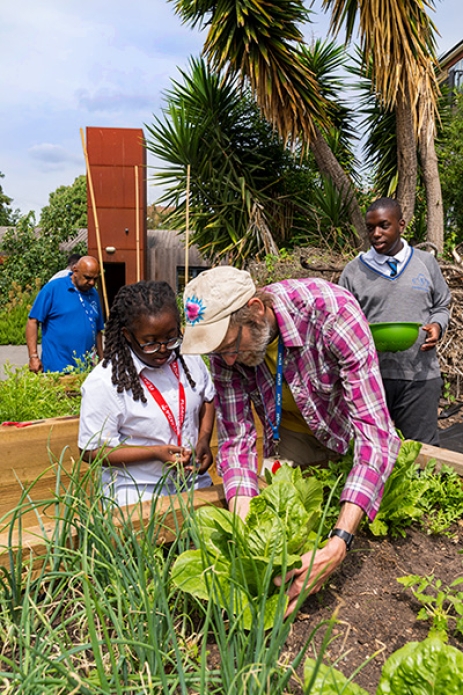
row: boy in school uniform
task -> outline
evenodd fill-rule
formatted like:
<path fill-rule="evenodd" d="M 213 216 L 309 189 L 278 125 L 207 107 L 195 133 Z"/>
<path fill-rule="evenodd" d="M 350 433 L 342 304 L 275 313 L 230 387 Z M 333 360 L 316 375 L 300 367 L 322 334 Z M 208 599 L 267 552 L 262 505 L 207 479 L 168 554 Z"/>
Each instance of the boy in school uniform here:
<path fill-rule="evenodd" d="M 346 266 L 338 282 L 356 297 L 369 323 L 390 322 L 420 322 L 422 326 L 418 339 L 412 347 L 402 352 L 379 352 L 380 366 L 389 412 L 398 430 L 407 438 L 438 446 L 439 442 L 438 419 L 438 407 L 442 386 L 440 368 L 435 348 L 448 326 L 449 316 L 450 291 L 436 260 L 431 254 L 411 247 L 402 236 L 405 224 L 399 203 L 391 198 L 380 198 L 369 207 L 366 214 L 366 225 L 371 247 L 368 252 L 360 254 Z"/>

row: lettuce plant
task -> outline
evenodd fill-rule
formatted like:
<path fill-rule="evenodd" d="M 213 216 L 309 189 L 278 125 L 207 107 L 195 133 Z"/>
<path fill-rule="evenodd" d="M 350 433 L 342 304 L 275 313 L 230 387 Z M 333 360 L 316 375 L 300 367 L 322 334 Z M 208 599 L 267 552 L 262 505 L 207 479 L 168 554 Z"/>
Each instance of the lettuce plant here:
<path fill-rule="evenodd" d="M 346 678 L 342 672 L 331 666 L 326 665 L 310 657 L 308 657 L 304 663 L 304 678 L 305 692 L 311 695 L 351 695 L 369 695 L 369 693 L 355 683 L 350 679 Z"/>
<path fill-rule="evenodd" d="M 422 498 L 425 494 L 428 486 L 427 481 L 421 480 L 418 475 L 419 465 L 416 460 L 423 444 L 415 441 L 408 440 L 402 442 L 398 457 L 390 476 L 385 483 L 383 497 L 379 511 L 373 522 L 369 524 L 370 531 L 377 536 L 385 536 L 389 533 L 393 537 L 400 535 L 405 537 L 405 528 L 414 522 L 420 520 L 424 513 L 421 503 Z"/>
<path fill-rule="evenodd" d="M 383 667 L 379 684 L 375 695 L 461 695 L 463 679 L 463 653 L 458 649 L 448 645 L 438 637 L 430 636 L 421 642 L 409 642 L 389 656 Z M 367 691 L 360 687 L 333 666 L 322 664 L 309 657 L 304 664 L 304 677 L 305 691 L 311 695 L 368 695 Z"/>
<path fill-rule="evenodd" d="M 437 637 L 430 636 L 421 642 L 409 642 L 390 656 L 384 665 L 376 695 L 461 695 L 463 679 L 463 652 L 447 644 Z"/>
<path fill-rule="evenodd" d="M 322 485 L 313 478 L 305 478 L 299 469 L 283 465 L 275 474 L 270 485 L 261 491 L 260 495 L 252 499 L 245 523 L 236 515 L 226 510 L 208 506 L 198 509 L 192 519 L 192 532 L 197 548 L 183 553 L 177 558 L 172 570 L 172 581 L 179 588 L 201 599 L 215 601 L 227 612 L 242 619 L 245 629 L 250 629 L 255 619 L 263 619 L 266 628 L 271 628 L 277 611 L 285 607 L 287 598 L 283 591 L 274 585 L 273 579 L 302 564 L 299 556 L 316 547 L 317 533 L 322 511 Z"/>

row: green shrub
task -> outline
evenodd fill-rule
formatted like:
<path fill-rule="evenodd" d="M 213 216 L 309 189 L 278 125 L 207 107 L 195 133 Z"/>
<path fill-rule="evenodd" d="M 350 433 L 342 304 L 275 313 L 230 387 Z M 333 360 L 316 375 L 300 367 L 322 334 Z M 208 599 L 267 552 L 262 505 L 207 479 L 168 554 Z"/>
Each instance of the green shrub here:
<path fill-rule="evenodd" d="M 25 328 L 29 312 L 40 288 L 40 281 L 36 280 L 35 286 L 28 285 L 23 289 L 21 285 L 14 281 L 8 294 L 8 300 L 6 304 L 0 312 L 0 345 L 23 345 L 26 343 L 25 336 Z"/>
<path fill-rule="evenodd" d="M 80 387 L 89 370 L 81 372 L 76 370 L 67 375 L 56 373 L 36 374 L 28 371 L 27 366 L 15 370 L 7 364 L 4 369 L 7 378 L 0 382 L 0 422 L 10 421 L 21 422 L 54 417 L 79 414 L 81 400 Z"/>

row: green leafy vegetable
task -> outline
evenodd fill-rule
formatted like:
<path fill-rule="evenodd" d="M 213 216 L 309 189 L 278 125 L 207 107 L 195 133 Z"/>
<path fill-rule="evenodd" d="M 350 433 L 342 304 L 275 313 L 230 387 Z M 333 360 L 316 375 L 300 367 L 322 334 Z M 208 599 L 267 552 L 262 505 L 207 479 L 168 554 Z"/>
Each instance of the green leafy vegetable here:
<path fill-rule="evenodd" d="M 421 642 L 410 642 L 390 656 L 384 665 L 376 695 L 461 695 L 463 680 L 463 653 L 457 649 L 446 644 L 437 637 L 429 637 Z"/>
<path fill-rule="evenodd" d="M 35 374 L 29 371 L 27 366 L 15 368 L 7 364 L 3 369 L 7 378 L 0 380 L 0 423 L 6 421 L 24 422 L 62 416 L 79 415 L 81 398 L 80 387 L 91 368 L 90 364 L 82 364 L 82 369 L 71 370 L 66 376 L 56 372 Z"/>
<path fill-rule="evenodd" d="M 300 556 L 315 547 L 322 506 L 322 485 L 313 478 L 304 478 L 300 470 L 283 465 L 275 474 L 270 485 L 250 502 L 250 511 L 245 522 L 235 515 L 226 510 L 213 507 L 203 507 L 197 510 L 192 519 L 193 534 L 197 536 L 197 549 L 184 552 L 177 558 L 172 571 L 172 580 L 177 587 L 202 599 L 214 600 L 225 610 L 243 618 L 245 628 L 250 628 L 258 613 L 262 612 L 266 628 L 271 627 L 281 598 L 281 590 L 273 584 L 273 579 L 300 565 Z"/>
<path fill-rule="evenodd" d="M 393 537 L 399 535 L 405 536 L 404 528 L 422 517 L 424 512 L 420 505 L 420 501 L 428 486 L 418 479 L 419 465 L 415 463 L 421 448 L 421 443 L 413 441 L 403 441 L 397 460 L 391 474 L 385 484 L 383 497 L 379 511 L 375 519 L 369 526 L 372 533 L 378 536 L 383 536 L 390 533 Z"/>
<path fill-rule="evenodd" d="M 420 504 L 425 514 L 425 527 L 429 533 L 437 534 L 442 533 L 455 521 L 463 517 L 463 490 L 462 481 L 456 470 L 444 464 L 437 472 L 435 461 L 431 461 L 422 472 L 420 478 L 422 484 L 426 486 L 425 493 L 420 500 Z"/>
<path fill-rule="evenodd" d="M 463 636 L 463 577 L 457 578 L 447 587 L 442 586 L 441 580 L 434 579 L 434 575 L 423 577 L 419 575 L 407 575 L 396 580 L 405 587 L 411 589 L 414 597 L 423 605 L 417 616 L 417 620 L 431 620 L 432 625 L 430 635 L 438 636 L 446 642 L 451 621 L 455 623 L 455 632 Z"/>
<path fill-rule="evenodd" d="M 362 524 L 368 525 L 369 530 L 376 536 L 405 536 L 405 529 L 416 521 L 430 533 L 444 533 L 452 523 L 463 516 L 463 485 L 460 477 L 454 469 L 444 465 L 437 471 L 435 461 L 430 461 L 422 471 L 416 461 L 422 445 L 418 442 L 408 440 L 403 442 L 393 470 L 385 485 L 383 497 L 379 511 L 374 521 L 370 525 L 366 519 Z M 327 468 L 320 469 L 315 466 L 310 469 L 311 474 L 322 483 L 326 500 L 335 486 L 341 492 L 354 462 L 352 445 L 348 452 L 336 462 L 329 462 Z M 326 523 L 327 529 L 335 523 L 339 512 L 339 496 L 336 492 L 326 513 Z"/>

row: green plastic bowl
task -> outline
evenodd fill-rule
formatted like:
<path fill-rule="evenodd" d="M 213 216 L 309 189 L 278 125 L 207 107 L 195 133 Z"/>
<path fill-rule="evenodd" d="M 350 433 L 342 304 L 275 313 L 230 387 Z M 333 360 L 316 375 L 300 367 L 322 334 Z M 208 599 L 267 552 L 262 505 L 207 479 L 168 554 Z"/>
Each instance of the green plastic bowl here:
<path fill-rule="evenodd" d="M 370 324 L 370 328 L 376 348 L 378 352 L 397 352 L 409 349 L 416 341 L 418 337 L 421 324 L 414 322 L 387 322 L 383 323 L 378 323 Z"/>

